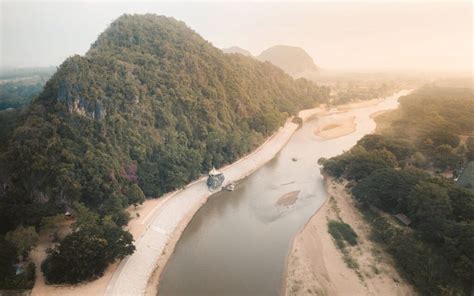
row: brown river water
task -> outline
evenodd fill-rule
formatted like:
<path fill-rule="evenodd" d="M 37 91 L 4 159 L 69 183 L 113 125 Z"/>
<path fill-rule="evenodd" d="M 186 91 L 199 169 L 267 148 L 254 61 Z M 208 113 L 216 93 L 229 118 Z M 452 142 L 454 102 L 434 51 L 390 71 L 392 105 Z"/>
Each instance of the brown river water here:
<path fill-rule="evenodd" d="M 382 110 L 395 109 L 398 105 L 398 98 L 410 91 L 403 91 L 385 99 L 376 105 L 324 116 L 305 123 L 301 129 L 297 130 L 288 143 L 273 160 L 239 183 L 233 192 L 222 191 L 211 196 L 208 201 L 196 214 L 184 232 L 161 278 L 158 295 L 279 295 L 286 266 L 286 260 L 293 238 L 325 200 L 327 196 L 317 162 L 319 158 L 336 156 L 355 145 L 358 140 L 375 129 L 375 124 L 369 115 Z M 355 116 L 356 131 L 348 135 L 333 139 L 323 139 L 313 134 L 319 124 L 323 124 L 337 118 L 345 118 Z M 292 191 L 299 191 L 298 200 L 291 206 L 277 205 L 278 198 Z"/>

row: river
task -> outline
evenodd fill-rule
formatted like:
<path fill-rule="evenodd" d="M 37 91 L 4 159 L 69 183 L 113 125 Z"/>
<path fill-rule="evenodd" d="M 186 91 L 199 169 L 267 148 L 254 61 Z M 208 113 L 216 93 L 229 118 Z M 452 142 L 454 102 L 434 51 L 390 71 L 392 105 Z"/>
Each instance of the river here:
<path fill-rule="evenodd" d="M 382 110 L 395 109 L 398 105 L 398 98 L 410 91 L 403 91 L 385 99 L 376 105 L 324 116 L 306 123 L 293 135 L 288 143 L 275 158 L 238 184 L 233 192 L 222 191 L 210 197 L 208 202 L 197 212 L 182 235 L 160 281 L 159 295 L 279 295 L 288 252 L 292 239 L 324 201 L 327 197 L 317 161 L 322 157 L 326 158 L 338 155 L 354 146 L 359 139 L 375 130 L 375 123 L 369 115 Z M 314 131 L 318 125 L 339 118 L 345 118 L 355 116 L 356 132 L 334 139 L 323 139 L 315 135 Z M 276 205 L 277 200 L 283 195 L 293 191 L 300 191 L 297 201 L 289 207 Z"/>

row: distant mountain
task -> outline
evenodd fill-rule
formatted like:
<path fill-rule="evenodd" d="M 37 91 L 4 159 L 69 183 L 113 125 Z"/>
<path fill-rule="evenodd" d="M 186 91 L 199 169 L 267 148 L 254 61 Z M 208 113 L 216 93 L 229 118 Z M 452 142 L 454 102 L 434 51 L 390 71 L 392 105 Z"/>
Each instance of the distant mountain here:
<path fill-rule="evenodd" d="M 297 47 L 287 46 L 282 45 L 278 45 L 269 48 L 261 53 L 257 58 L 258 60 L 263 61 L 267 61 L 279 67 L 289 74 L 295 77 L 300 77 L 304 76 L 308 74 L 313 74 L 318 71 L 318 68 L 309 54 L 301 48 Z"/>
<path fill-rule="evenodd" d="M 328 90 L 303 79 L 295 80 L 275 66 L 240 55 L 226 55 L 183 23 L 172 18 L 148 14 L 122 16 L 112 23 L 97 39 L 85 56 L 73 56 L 65 60 L 45 86 L 39 97 L 30 104 L 9 139 L 1 139 L 5 146 L 0 146 L 0 234 L 21 225 L 40 225 L 42 217 L 63 212 L 77 200 L 102 216 L 108 215 L 119 225 L 125 224 L 128 218 L 122 210 L 135 201 L 137 184 L 147 196 L 155 197 L 186 184 L 214 166 L 218 167 L 230 162 L 249 152 L 283 124 L 286 118 L 300 109 L 316 106 L 328 97 Z"/>
<path fill-rule="evenodd" d="M 245 56 L 253 57 L 253 55 L 248 51 L 239 47 L 235 46 L 231 47 L 222 49 L 223 52 L 228 54 L 235 53 L 241 54 Z"/>

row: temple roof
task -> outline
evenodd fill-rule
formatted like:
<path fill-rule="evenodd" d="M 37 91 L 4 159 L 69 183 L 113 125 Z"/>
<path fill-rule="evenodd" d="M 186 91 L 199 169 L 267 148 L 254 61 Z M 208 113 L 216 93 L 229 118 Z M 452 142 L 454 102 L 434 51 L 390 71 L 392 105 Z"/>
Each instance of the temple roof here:
<path fill-rule="evenodd" d="M 222 173 L 218 171 L 213 167 L 211 171 L 209 173 L 210 176 L 214 176 L 222 174 Z"/>

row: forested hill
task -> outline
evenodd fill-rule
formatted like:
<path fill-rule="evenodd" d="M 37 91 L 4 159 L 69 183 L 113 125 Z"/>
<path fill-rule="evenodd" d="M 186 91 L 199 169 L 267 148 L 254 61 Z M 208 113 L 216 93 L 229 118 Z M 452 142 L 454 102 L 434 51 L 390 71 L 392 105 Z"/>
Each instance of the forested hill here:
<path fill-rule="evenodd" d="M 318 71 L 318 67 L 314 63 L 313 59 L 309 55 L 304 49 L 298 47 L 279 45 L 273 46 L 263 51 L 257 58 L 262 61 L 267 61 L 279 67 L 289 74 L 295 77 L 301 77 L 306 74 L 310 74 L 314 73 Z"/>
<path fill-rule="evenodd" d="M 149 15 L 123 15 L 101 34 L 86 55 L 69 57 L 46 84 L 44 90 L 20 119 L 10 138 L 1 145 L 0 184 L 0 223 L 2 234 L 21 224 L 38 226 L 44 216 L 64 211 L 77 200 L 101 215 L 111 215 L 114 222 L 121 226 L 127 222 L 124 208 L 141 200 L 143 195 L 155 197 L 185 184 L 213 166 L 217 167 L 230 162 L 254 148 L 279 127 L 289 115 L 301 109 L 315 106 L 327 98 L 328 90 L 303 79 L 295 80 L 275 66 L 240 55 L 226 55 L 181 22 L 171 18 Z"/>

